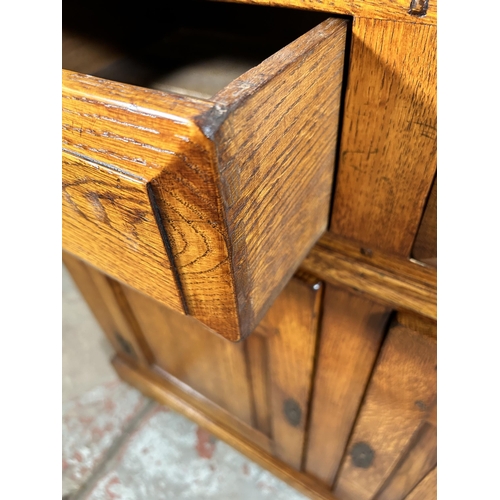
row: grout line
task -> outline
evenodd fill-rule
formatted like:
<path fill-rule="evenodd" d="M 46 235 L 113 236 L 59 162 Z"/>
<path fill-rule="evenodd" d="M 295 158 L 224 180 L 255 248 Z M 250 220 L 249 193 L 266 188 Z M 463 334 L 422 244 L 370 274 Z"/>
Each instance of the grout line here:
<path fill-rule="evenodd" d="M 140 424 L 151 411 L 154 407 L 159 405 L 151 399 L 131 420 L 126 426 L 121 434 L 116 438 L 111 446 L 104 455 L 101 461 L 92 472 L 90 476 L 80 488 L 75 492 L 67 495 L 61 500 L 80 500 L 84 498 L 104 475 L 109 472 L 111 463 L 126 442 L 139 427 Z"/>

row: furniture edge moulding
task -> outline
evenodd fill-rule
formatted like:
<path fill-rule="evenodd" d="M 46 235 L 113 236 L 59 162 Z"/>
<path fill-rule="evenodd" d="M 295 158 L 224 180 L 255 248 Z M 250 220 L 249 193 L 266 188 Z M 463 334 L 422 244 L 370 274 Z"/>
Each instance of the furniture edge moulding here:
<path fill-rule="evenodd" d="M 360 18 L 364 18 L 420 24 L 437 25 L 437 0 L 323 0 L 214 0 L 217 1 L 253 4 L 280 7 L 284 7 L 327 12 L 338 14 L 349 15 Z"/>

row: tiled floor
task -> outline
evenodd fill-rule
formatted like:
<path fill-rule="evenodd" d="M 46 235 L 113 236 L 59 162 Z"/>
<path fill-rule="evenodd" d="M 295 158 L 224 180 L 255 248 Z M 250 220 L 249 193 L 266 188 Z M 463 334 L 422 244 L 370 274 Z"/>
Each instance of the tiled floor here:
<path fill-rule="evenodd" d="M 197 500 L 209 499 L 226 500 L 305 500 L 305 497 L 227 445 L 176 412 L 160 406 L 117 379 L 108 362 L 111 350 L 65 269 L 63 269 L 63 437 L 62 470 L 63 498 L 73 500 L 161 500 L 174 499 Z"/>

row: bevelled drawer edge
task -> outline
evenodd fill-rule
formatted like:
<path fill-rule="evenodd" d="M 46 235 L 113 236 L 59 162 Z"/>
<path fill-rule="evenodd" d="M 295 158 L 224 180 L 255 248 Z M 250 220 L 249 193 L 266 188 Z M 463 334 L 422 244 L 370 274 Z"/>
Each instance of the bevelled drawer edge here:
<path fill-rule="evenodd" d="M 214 330 L 232 340 L 239 340 L 239 327 L 232 274 L 228 256 L 229 240 L 219 199 L 214 145 L 203 133 L 195 121 L 213 107 L 213 103 L 131 86 L 70 72 L 63 72 L 63 147 L 66 160 L 63 164 L 64 217 L 63 240 L 66 249 L 109 274 L 175 309 L 191 314 Z M 186 293 L 183 285 L 186 276 L 195 280 L 197 286 Z M 79 192 L 73 192 L 73 201 L 68 200 L 68 187 L 78 186 Z M 135 217 L 131 224 L 131 207 L 126 203 L 134 205 Z M 84 189 L 90 183 L 94 184 L 92 192 Z M 126 201 L 122 194 L 126 190 L 130 195 Z"/>
<path fill-rule="evenodd" d="M 345 43 L 346 21 L 338 19 L 328 19 L 233 82 L 210 101 L 141 88 L 65 71 L 63 75 L 63 147 L 67 153 L 91 164 L 95 171 L 111 180 L 120 175 L 138 189 L 136 193 L 150 228 L 146 236 L 136 229 L 128 232 L 128 241 L 118 238 L 113 245 L 106 247 L 108 255 L 117 255 L 115 264 L 127 260 L 126 270 L 117 276 L 116 266 L 102 262 L 98 255 L 102 250 L 96 242 L 86 242 L 91 248 L 85 255 L 66 248 L 112 276 L 166 304 L 193 316 L 213 330 L 232 341 L 240 341 L 251 332 L 327 226 L 331 196 Z M 128 227 L 127 210 L 115 202 L 113 215 L 125 225 L 115 232 L 122 237 Z M 94 212 L 94 231 L 103 232 L 102 206 L 96 210 L 95 195 L 86 212 Z M 143 269 L 149 253 L 164 263 L 150 266 L 153 271 L 145 279 Z M 140 244 L 143 254 L 133 248 Z M 87 228 L 87 237 L 91 238 L 92 230 Z M 152 280 L 160 285 L 151 287 Z M 92 200 L 84 196 L 85 204 Z"/>

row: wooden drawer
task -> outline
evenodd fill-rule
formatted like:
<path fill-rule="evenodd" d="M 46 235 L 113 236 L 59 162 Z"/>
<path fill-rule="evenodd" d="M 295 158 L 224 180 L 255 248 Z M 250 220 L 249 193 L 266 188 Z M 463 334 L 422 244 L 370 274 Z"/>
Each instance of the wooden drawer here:
<path fill-rule="evenodd" d="M 177 51 L 183 40 L 199 39 L 200 27 L 172 31 L 157 49 L 120 60 L 94 76 L 63 70 L 63 248 L 110 275 L 173 309 L 193 316 L 229 340 L 241 340 L 253 330 L 315 242 L 327 228 L 335 157 L 347 21 L 330 17 L 230 82 L 212 96 L 176 88 L 182 71 Z M 195 41 L 188 49 L 198 64 Z M 156 79 L 160 87 L 177 91 L 156 90 L 150 81 Z M 168 41 L 177 48 L 169 60 Z M 206 44 L 199 53 L 209 58 Z M 150 64 L 153 53 L 161 62 Z M 246 49 L 253 44 L 243 36 Z M 231 9 L 253 7 L 231 5 Z M 237 23 L 237 16 L 228 20 Z"/>

